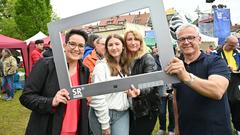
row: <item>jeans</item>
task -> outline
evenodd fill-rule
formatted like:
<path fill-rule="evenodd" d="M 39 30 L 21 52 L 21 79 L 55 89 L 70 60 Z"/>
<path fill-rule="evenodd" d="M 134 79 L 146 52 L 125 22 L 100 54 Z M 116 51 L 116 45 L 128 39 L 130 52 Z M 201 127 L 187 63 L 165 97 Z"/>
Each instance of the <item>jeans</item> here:
<path fill-rule="evenodd" d="M 3 76 L 2 87 L 5 91 L 8 97 L 12 97 L 13 99 L 14 95 L 14 85 L 13 87 L 14 83 L 14 74 L 12 75 Z"/>
<path fill-rule="evenodd" d="M 171 96 L 173 95 L 170 94 L 166 97 L 161 97 L 160 112 L 159 119 L 160 129 L 166 131 L 166 113 L 167 113 L 166 109 L 168 108 L 169 115 L 168 116 L 169 123 L 168 127 L 168 131 L 172 131 L 173 133 L 174 129 L 174 119 L 173 104 L 173 100 Z"/>
<path fill-rule="evenodd" d="M 128 110 L 124 111 L 121 111 L 109 110 L 110 121 L 111 135 L 129 135 L 129 112 Z M 90 106 L 89 113 L 89 123 L 91 130 L 93 134 L 94 135 L 102 135 L 101 131 L 102 133 L 101 125 L 98 121 L 98 118 L 96 117 L 94 109 L 91 107 Z"/>

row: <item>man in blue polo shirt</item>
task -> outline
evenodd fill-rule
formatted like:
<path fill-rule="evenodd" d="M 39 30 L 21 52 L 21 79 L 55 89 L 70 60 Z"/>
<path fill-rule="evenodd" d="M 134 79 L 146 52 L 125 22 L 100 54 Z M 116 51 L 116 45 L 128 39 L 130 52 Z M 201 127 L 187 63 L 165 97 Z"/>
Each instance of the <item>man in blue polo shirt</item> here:
<path fill-rule="evenodd" d="M 174 85 L 175 89 L 174 98 L 174 103 L 176 124 L 175 126 L 176 130 L 176 134 L 187 135 L 231 135 L 233 134 L 230 122 L 230 113 L 227 95 L 226 94 L 226 90 L 229 83 L 230 72 L 224 60 L 217 56 L 212 55 L 208 55 L 200 51 L 201 38 L 199 35 L 199 31 L 197 27 L 191 24 L 184 24 L 178 28 L 176 33 L 177 37 L 177 41 L 182 53 L 181 58 L 173 58 L 165 69 L 166 73 L 177 76 L 177 77 L 181 82 Z"/>

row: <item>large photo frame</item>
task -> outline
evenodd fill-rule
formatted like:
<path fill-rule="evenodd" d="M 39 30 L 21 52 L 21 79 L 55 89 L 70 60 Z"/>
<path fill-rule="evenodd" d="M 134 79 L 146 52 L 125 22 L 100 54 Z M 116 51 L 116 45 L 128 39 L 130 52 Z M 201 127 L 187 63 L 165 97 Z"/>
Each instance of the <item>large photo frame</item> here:
<path fill-rule="evenodd" d="M 85 98 L 85 97 L 98 95 L 110 93 L 123 91 L 129 89 L 131 85 L 134 85 L 135 87 L 140 89 L 162 85 L 164 80 L 164 83 L 177 83 L 178 81 L 176 77 L 168 75 L 163 71 L 159 71 L 155 72 L 132 76 L 116 80 L 109 81 L 98 83 L 81 85 L 77 86 L 71 86 L 66 59 L 64 55 L 62 36 L 61 32 L 70 28 L 86 24 L 97 21 L 101 19 L 141 9 L 147 8 L 151 11 L 150 14 L 152 21 L 153 29 L 155 34 L 155 38 L 156 42 L 160 49 L 159 54 L 161 65 L 163 69 L 167 66 L 168 62 L 174 57 L 174 53 L 171 41 L 171 38 L 162 0 L 126 0 L 121 2 L 93 10 L 56 21 L 48 23 L 48 28 L 51 41 L 53 45 L 53 54 L 60 88 L 64 88 L 68 90 L 70 94 L 71 99 Z"/>

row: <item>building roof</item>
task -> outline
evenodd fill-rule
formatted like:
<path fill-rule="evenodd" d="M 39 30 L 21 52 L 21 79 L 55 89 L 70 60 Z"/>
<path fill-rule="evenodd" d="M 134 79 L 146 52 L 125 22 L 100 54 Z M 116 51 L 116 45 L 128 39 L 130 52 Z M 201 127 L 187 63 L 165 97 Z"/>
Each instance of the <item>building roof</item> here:
<path fill-rule="evenodd" d="M 141 14 L 139 11 L 139 14 L 130 14 L 121 16 L 117 16 L 105 19 L 100 21 L 99 26 L 105 26 L 109 24 L 121 24 L 125 22 L 132 23 L 134 23 L 142 25 L 147 25 L 148 23 L 148 22 L 150 15 L 151 14 L 147 13 Z"/>

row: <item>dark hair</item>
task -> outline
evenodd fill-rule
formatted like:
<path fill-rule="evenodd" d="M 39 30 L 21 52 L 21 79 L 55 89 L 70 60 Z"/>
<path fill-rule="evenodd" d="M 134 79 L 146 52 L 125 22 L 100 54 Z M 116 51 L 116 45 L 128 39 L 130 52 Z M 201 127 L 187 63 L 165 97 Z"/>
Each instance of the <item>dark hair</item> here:
<path fill-rule="evenodd" d="M 95 40 L 99 38 L 99 36 L 94 34 L 90 34 L 88 38 L 87 45 L 93 48 L 95 48 L 94 43 Z"/>
<path fill-rule="evenodd" d="M 117 76 L 119 73 L 117 67 L 117 63 L 114 58 L 110 55 L 107 48 L 109 40 L 113 38 L 116 38 L 120 40 L 123 45 L 123 50 L 121 55 L 119 64 L 122 69 L 121 68 L 121 72 L 125 75 L 128 75 L 129 71 L 128 72 L 127 58 L 128 60 L 126 49 L 126 45 L 124 43 L 124 38 L 117 34 L 112 34 L 110 35 L 106 38 L 105 45 L 106 52 L 105 54 L 105 58 L 107 62 L 111 72 L 112 77 L 113 76 Z"/>
<path fill-rule="evenodd" d="M 67 33 L 65 37 L 65 42 L 66 44 L 69 40 L 69 39 L 71 36 L 77 34 L 75 35 L 79 35 L 83 37 L 85 41 L 86 42 L 88 38 L 88 35 L 85 31 L 77 29 L 73 29 L 68 32 Z"/>
<path fill-rule="evenodd" d="M 37 44 L 43 43 L 45 42 L 41 39 L 37 40 L 36 39 L 35 44 Z"/>

